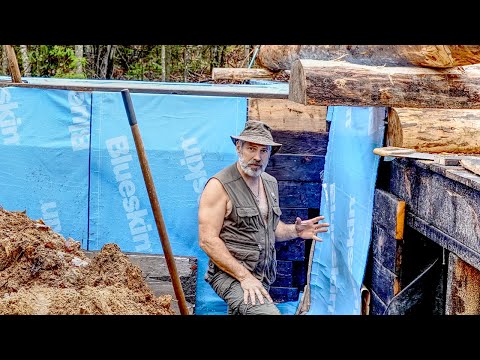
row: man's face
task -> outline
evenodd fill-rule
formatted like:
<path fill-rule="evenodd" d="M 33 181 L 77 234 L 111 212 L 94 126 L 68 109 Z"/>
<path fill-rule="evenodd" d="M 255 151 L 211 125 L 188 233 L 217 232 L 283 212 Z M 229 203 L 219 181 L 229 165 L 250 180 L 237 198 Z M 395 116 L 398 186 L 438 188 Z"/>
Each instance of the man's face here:
<path fill-rule="evenodd" d="M 239 163 L 243 171 L 249 176 L 256 177 L 260 176 L 262 172 L 266 169 L 270 155 L 271 151 L 271 146 L 258 144 L 249 142 L 243 142 L 237 141 L 236 147 L 239 159 Z"/>

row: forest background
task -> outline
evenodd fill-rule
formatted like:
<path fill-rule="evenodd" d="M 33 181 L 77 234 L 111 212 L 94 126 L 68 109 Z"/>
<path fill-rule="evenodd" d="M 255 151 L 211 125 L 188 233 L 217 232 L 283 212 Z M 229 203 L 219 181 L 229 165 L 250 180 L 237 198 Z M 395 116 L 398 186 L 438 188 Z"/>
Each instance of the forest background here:
<path fill-rule="evenodd" d="M 21 75 L 27 77 L 45 77 L 91 79 L 135 80 L 146 81 L 181 82 L 212 82 L 212 69 L 216 67 L 254 67 L 255 54 L 258 50 L 259 45 L 13 45 L 16 53 Z M 1 55 L 1 75 L 9 76 L 8 62 L 4 47 L 0 47 Z"/>

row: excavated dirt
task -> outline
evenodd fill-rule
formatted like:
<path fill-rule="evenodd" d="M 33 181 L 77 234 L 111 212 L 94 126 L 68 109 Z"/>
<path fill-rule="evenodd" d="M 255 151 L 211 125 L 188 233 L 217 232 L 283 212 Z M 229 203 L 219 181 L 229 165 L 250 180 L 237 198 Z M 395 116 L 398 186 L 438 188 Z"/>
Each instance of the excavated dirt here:
<path fill-rule="evenodd" d="M 174 315 L 175 311 L 171 309 L 172 295 L 165 295 L 156 297 L 145 281 L 141 269 L 132 263 L 114 242 L 107 244 L 93 257 L 87 257 L 79 242 L 70 238 L 66 239 L 54 231 L 41 220 L 32 220 L 23 212 L 11 212 L 0 207 L 0 315 L 66 315 L 87 314 L 136 315 Z"/>

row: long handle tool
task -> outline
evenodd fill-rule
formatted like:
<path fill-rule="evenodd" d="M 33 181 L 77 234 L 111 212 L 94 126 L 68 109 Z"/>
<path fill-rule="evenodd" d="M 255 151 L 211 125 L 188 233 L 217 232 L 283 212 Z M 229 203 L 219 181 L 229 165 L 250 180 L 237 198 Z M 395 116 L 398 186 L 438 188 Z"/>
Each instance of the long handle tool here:
<path fill-rule="evenodd" d="M 189 315 L 189 313 L 181 283 L 177 271 L 169 240 L 155 188 L 148 163 L 142 140 L 137 123 L 130 94 L 128 88 L 121 91 L 130 126 L 132 131 L 144 179 L 148 193 L 155 220 L 168 268 L 172 281 L 175 294 L 178 301 L 179 308 L 182 315 Z"/>

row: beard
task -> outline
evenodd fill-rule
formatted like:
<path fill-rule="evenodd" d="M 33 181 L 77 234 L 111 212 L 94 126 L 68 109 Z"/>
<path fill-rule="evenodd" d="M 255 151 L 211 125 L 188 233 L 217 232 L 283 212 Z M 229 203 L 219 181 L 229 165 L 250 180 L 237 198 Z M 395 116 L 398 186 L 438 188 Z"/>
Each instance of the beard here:
<path fill-rule="evenodd" d="M 261 175 L 261 173 L 265 171 L 267 165 L 266 161 L 265 164 L 263 164 L 254 160 L 250 160 L 249 162 L 245 162 L 243 156 L 239 152 L 238 156 L 241 169 L 249 176 L 253 177 L 257 177 Z M 258 170 L 253 170 L 248 166 L 252 164 L 261 166 Z"/>

